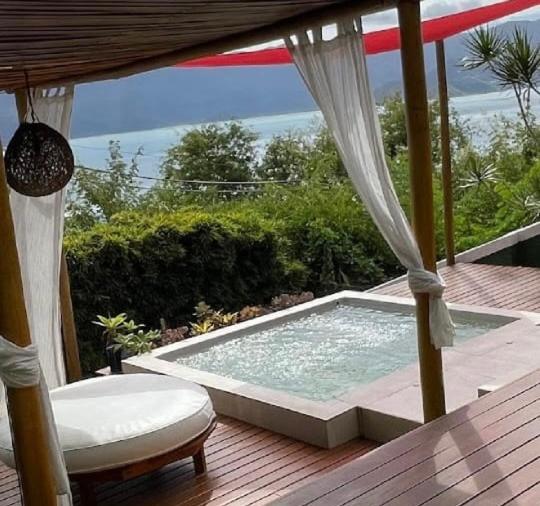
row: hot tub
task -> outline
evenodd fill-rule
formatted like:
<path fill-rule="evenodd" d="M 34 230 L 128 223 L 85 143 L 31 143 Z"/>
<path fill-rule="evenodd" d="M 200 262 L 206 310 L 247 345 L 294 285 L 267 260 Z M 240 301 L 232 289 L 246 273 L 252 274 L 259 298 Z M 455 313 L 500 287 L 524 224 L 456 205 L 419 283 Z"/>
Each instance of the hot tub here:
<path fill-rule="evenodd" d="M 157 372 L 191 380 L 207 387 L 217 412 L 324 447 L 333 447 L 362 434 L 361 408 L 351 394 L 367 389 L 378 380 L 415 363 L 417 356 L 414 301 L 362 292 L 345 291 L 330 296 L 154 350 L 151 354 L 130 358 L 124 362 L 125 370 Z M 521 317 L 520 313 L 451 306 L 457 332 L 456 346 L 505 326 Z"/>

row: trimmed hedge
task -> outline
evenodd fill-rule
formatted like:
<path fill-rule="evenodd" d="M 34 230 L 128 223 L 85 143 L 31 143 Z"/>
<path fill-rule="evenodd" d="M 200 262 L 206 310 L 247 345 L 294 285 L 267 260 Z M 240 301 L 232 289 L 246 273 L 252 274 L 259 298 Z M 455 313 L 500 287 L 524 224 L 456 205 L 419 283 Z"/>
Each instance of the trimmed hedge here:
<path fill-rule="evenodd" d="M 287 260 L 280 251 L 280 242 L 268 221 L 256 216 L 245 217 L 239 214 L 216 216 L 194 209 L 175 214 L 149 216 L 137 213 L 117 215 L 107 224 L 100 224 L 86 231 L 74 232 L 65 238 L 65 248 L 70 274 L 73 302 L 83 367 L 87 372 L 103 366 L 103 354 L 99 328 L 91 323 L 97 314 L 113 315 L 122 312 L 151 328 L 158 328 L 160 318 L 164 318 L 168 325 L 172 326 L 192 320 L 193 307 L 202 300 L 215 307 L 227 310 L 237 310 L 244 305 L 264 303 L 278 293 L 301 290 L 306 282 L 306 272 L 301 263 Z"/>

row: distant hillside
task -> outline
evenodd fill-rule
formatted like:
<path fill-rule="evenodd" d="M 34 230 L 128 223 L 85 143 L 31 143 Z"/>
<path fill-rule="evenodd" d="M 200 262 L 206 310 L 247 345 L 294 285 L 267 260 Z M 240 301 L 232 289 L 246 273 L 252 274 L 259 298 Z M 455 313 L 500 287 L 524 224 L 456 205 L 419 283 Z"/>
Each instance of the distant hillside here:
<path fill-rule="evenodd" d="M 114 81 L 107 81 L 77 86 L 74 109 L 72 136 L 77 137 L 148 129 L 187 123 L 195 123 L 312 110 L 316 107 L 293 65 L 282 66 L 202 69 L 185 69 L 167 68 Z M 465 55 L 464 34 L 447 40 L 446 45 L 449 87 L 452 95 L 474 94 L 494 91 L 496 87 L 483 72 L 463 72 L 457 64 Z M 368 61 L 371 80 L 378 100 L 401 89 L 401 73 L 399 53 L 393 52 L 369 57 Z M 0 100 L 0 133 L 3 139 L 9 138 L 16 124 L 16 115 L 11 96 L 1 95 Z M 430 93 L 436 94 L 436 68 L 433 44 L 426 46 L 426 71 Z M 524 28 L 540 42 L 540 20 L 535 21 L 503 24 L 500 29 L 512 30 L 517 24 Z"/>

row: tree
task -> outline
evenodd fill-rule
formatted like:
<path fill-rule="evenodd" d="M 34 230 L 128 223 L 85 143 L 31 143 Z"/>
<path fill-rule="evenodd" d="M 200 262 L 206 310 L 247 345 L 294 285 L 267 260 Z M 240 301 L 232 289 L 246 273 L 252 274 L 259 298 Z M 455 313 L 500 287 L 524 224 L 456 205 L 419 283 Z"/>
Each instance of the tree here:
<path fill-rule="evenodd" d="M 407 150 L 407 137 L 404 102 L 401 95 L 398 93 L 390 97 L 384 99 L 379 115 L 386 155 L 391 158 L 395 158 Z M 439 163 L 441 158 L 440 141 L 440 113 L 438 100 L 434 100 L 429 102 L 429 108 L 430 128 L 432 144 L 432 151 L 434 162 Z M 466 127 L 459 119 L 456 113 L 452 111 L 450 117 L 450 125 L 452 144 L 452 151 L 455 152 L 464 147 L 469 143 Z"/>
<path fill-rule="evenodd" d="M 221 126 L 216 123 L 193 129 L 185 134 L 177 144 L 169 149 L 160 168 L 162 177 L 173 180 L 246 182 L 251 180 L 255 171 L 257 157 L 254 143 L 258 138 L 257 134 L 237 122 L 230 122 Z"/>
<path fill-rule="evenodd" d="M 306 164 L 308 160 L 308 154 L 309 142 L 304 136 L 290 133 L 280 136 L 274 136 L 271 141 L 266 147 L 261 163 L 257 170 L 257 174 L 260 179 L 265 180 L 295 182 L 301 181 L 305 177 Z"/>
<path fill-rule="evenodd" d="M 313 182 L 332 184 L 341 182 L 348 177 L 347 173 L 336 147 L 334 139 L 329 129 L 325 126 L 321 126 L 317 131 L 309 148 L 308 155 L 308 162 L 306 168 L 306 177 Z"/>
<path fill-rule="evenodd" d="M 119 141 L 110 140 L 109 145 L 109 156 L 106 170 L 92 169 L 82 166 L 77 167 L 71 184 L 68 193 L 66 210 L 67 226 L 77 228 L 85 228 L 99 221 L 108 221 L 114 214 L 124 211 L 136 209 L 141 197 L 141 190 L 137 183 L 138 169 L 137 159 L 142 153 L 141 147 L 131 160 L 131 164 L 126 163 L 122 155 Z"/>
<path fill-rule="evenodd" d="M 534 43 L 526 32 L 519 28 L 515 28 L 511 35 L 507 37 L 495 29 L 488 27 L 479 27 L 473 31 L 466 41 L 466 45 L 469 55 L 463 61 L 464 68 L 468 70 L 480 68 L 488 70 L 503 89 L 511 89 L 514 93 L 518 104 L 521 117 L 529 133 L 533 138 L 539 135 L 535 130 L 535 120 L 530 107 L 532 93 L 540 94 L 540 46 Z"/>
<path fill-rule="evenodd" d="M 379 116 L 382 132 L 383 130 L 383 139 L 387 156 L 394 158 L 402 151 L 407 148 L 407 137 L 404 105 L 403 100 L 400 94 L 396 93 L 395 95 L 385 98 Z"/>

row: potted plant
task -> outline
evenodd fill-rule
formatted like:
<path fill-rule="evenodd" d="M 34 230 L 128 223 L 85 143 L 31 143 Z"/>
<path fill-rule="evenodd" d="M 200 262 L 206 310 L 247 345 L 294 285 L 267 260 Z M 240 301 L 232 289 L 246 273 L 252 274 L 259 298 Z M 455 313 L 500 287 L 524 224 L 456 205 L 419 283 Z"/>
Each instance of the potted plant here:
<path fill-rule="evenodd" d="M 104 329 L 102 334 L 104 339 L 105 355 L 112 374 L 117 374 L 122 373 L 122 346 L 117 343 L 120 337 L 129 335 L 138 331 L 143 325 L 137 324 L 132 320 L 128 320 L 126 313 L 117 314 L 119 315 L 106 317 L 101 315 L 97 315 L 97 321 L 92 322 Z"/>
<path fill-rule="evenodd" d="M 121 334 L 116 336 L 115 340 L 115 344 L 118 348 L 126 351 L 130 355 L 139 355 L 150 352 L 152 349 L 155 341 L 161 339 L 161 332 L 158 330 L 152 330 L 146 331 L 140 330 L 123 335 Z"/>

